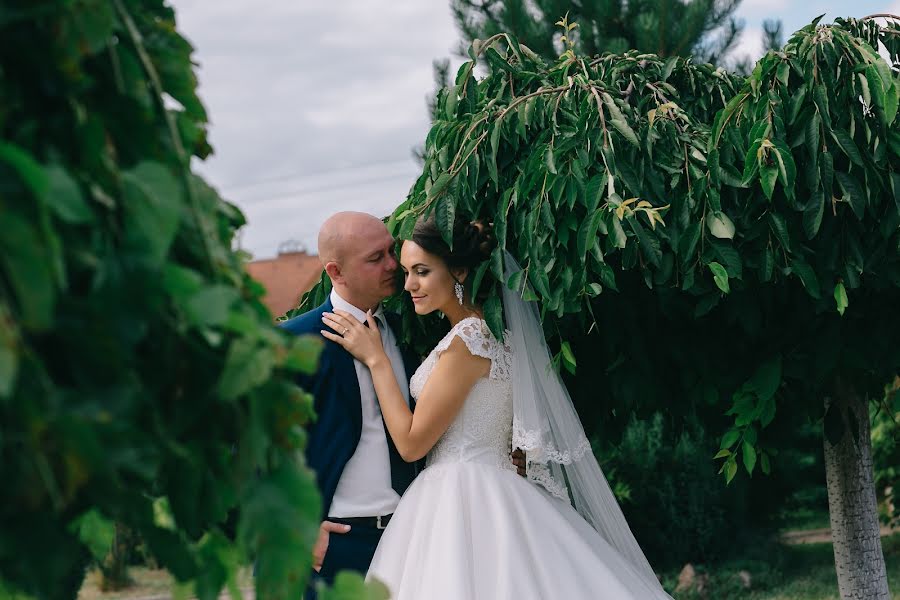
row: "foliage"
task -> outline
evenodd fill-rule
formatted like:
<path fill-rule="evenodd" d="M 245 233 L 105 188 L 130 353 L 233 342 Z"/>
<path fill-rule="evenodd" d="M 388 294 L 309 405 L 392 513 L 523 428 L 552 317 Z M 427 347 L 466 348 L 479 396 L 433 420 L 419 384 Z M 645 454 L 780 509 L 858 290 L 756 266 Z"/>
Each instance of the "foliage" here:
<path fill-rule="evenodd" d="M 873 408 L 872 442 L 875 484 L 884 506 L 883 519 L 890 526 L 900 526 L 900 392 L 900 377 L 887 387 L 884 400 L 877 408 Z"/>
<path fill-rule="evenodd" d="M 619 0 L 597 0 L 575 3 L 558 0 L 535 0 L 531 2 L 516 0 L 452 0 L 451 9 L 466 46 L 478 39 L 485 39 L 507 31 L 547 60 L 554 59 L 565 49 L 565 37 L 571 37 L 579 54 L 594 55 L 606 52 L 621 53 L 631 50 L 654 53 L 662 57 L 692 55 L 700 62 L 719 63 L 735 44 L 743 28 L 733 15 L 741 0 L 691 0 L 686 2 L 669 0 L 646 0 L 638 3 Z M 553 23 L 564 14 L 579 26 L 575 31 L 559 33 Z"/>
<path fill-rule="evenodd" d="M 771 471 L 775 437 L 767 435 L 777 412 L 803 419 L 822 420 L 822 398 L 842 379 L 870 398 L 900 369 L 900 319 L 894 307 L 900 303 L 900 138 L 896 122 L 900 83 L 895 69 L 873 49 L 883 43 L 892 64 L 900 64 L 900 27 L 842 18 L 826 26 L 816 20 L 793 35 L 782 51 L 766 53 L 746 79 L 681 57 L 662 58 L 633 51 L 590 60 L 576 55 L 571 41 L 560 60 L 550 65 L 509 33 L 475 41 L 452 86 L 438 94 L 436 119 L 425 141 L 423 173 L 387 222 L 393 234 L 407 240 L 417 219 L 434 217 L 447 240 L 456 214 L 493 221 L 498 250 L 475 274 L 476 282 L 502 278 L 502 250 L 509 250 L 525 269 L 506 283 L 540 304 L 547 338 L 560 352 L 561 364 L 574 371 L 575 362 L 601 367 L 578 375 L 569 388 L 588 431 L 612 418 L 624 425 L 629 414 L 648 415 L 661 408 L 675 416 L 714 411 L 732 419 L 720 443 L 721 471 L 730 482 L 741 463 L 748 474 Z M 503 331 L 499 290 L 493 287 L 484 306 L 486 320 L 495 334 Z M 843 420 L 833 412 L 823 416 L 826 435 L 835 440 L 843 434 Z M 475 79 L 476 59 L 491 65 L 490 75 Z"/>
<path fill-rule="evenodd" d="M 900 137 L 895 126 L 898 92 L 897 76 L 872 47 L 880 39 L 897 61 L 900 29 L 841 19 L 832 26 L 813 23 L 795 34 L 782 52 L 766 54 L 746 80 L 687 59 L 628 53 L 587 61 L 570 50 L 551 67 L 506 33 L 473 45 L 471 56 L 485 58 L 495 71 L 477 82 L 471 61 L 461 66 L 455 83 L 437 99 L 440 114 L 426 139 L 424 173 L 388 222 L 398 236 L 406 239 L 416 218 L 433 215 L 449 239 L 449 225 L 457 213 L 493 220 L 500 247 L 485 268 L 500 277 L 502 249 L 509 249 L 525 267 L 526 294 L 540 300 L 548 335 L 588 354 L 590 364 L 607 364 L 607 408 L 636 410 L 655 402 L 675 411 L 718 404 L 725 396 L 734 424 L 722 441 L 723 472 L 730 481 L 741 461 L 749 472 L 771 469 L 771 458 L 758 436 L 773 420 L 780 397 L 793 399 L 782 409 L 821 416 L 821 395 L 838 372 L 864 390 L 878 389 L 900 366 L 900 352 L 891 341 L 900 335 L 900 322 L 891 308 L 900 300 L 900 177 L 897 173 Z M 501 307 L 496 295 L 485 304 L 486 318 L 495 333 L 501 330 Z M 674 393 L 686 401 L 680 405 L 665 401 Z M 596 330 L 603 335 L 586 340 L 584 332 Z M 591 373 L 593 398 L 598 394 L 596 376 Z"/>
<path fill-rule="evenodd" d="M 693 419 L 680 431 L 665 423 L 662 413 L 655 413 L 650 419 L 642 420 L 632 417 L 620 440 L 599 455 L 611 485 L 627 483 L 628 495 L 620 501 L 632 530 L 651 563 L 658 568 L 683 566 L 686 562 L 710 564 L 731 555 L 739 547 L 734 541 L 764 536 L 766 511 L 764 504 L 755 502 L 745 481 L 735 486 L 723 486 L 710 457 L 718 447 L 717 440 L 708 436 L 701 425 Z M 727 529 L 729 536 L 721 535 Z"/>
<path fill-rule="evenodd" d="M 237 564 L 255 558 L 259 597 L 299 597 L 309 571 L 319 509 L 314 479 L 298 457 L 305 440 L 301 426 L 312 416 L 310 398 L 293 383 L 293 372 L 313 370 L 318 349 L 312 341 L 290 339 L 272 327 L 258 285 L 245 274 L 241 257 L 231 251 L 232 238 L 244 217 L 190 170 L 190 158 L 207 156 L 206 113 L 198 98 L 190 46 L 176 31 L 173 11 L 161 0 L 45 0 L 25 2 L 6 0 L 0 3 L 0 408 L 0 476 L 6 489 L 0 520 L 0 586 L 37 597 L 74 598 L 89 558 L 102 560 L 113 540 L 113 522 L 120 522 L 142 537 L 155 559 L 202 598 L 215 598 L 223 586 L 233 587 Z M 239 511 L 236 542 L 226 535 L 221 525 L 231 511 Z"/>

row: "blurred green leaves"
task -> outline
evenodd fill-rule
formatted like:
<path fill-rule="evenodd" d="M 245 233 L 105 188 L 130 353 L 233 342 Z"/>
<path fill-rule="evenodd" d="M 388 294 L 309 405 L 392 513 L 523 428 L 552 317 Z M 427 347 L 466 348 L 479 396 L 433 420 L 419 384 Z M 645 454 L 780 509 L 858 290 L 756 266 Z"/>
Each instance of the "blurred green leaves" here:
<path fill-rule="evenodd" d="M 75 597 L 88 560 L 103 561 L 119 523 L 140 536 L 158 562 L 172 571 L 183 590 L 214 599 L 225 586 L 235 593 L 237 568 L 257 560 L 259 597 L 299 597 L 309 574 L 309 552 L 317 530 L 320 506 L 312 474 L 303 464 L 304 426 L 312 417 L 312 398 L 295 384 L 298 373 L 313 374 L 321 344 L 311 339 L 295 339 L 276 329 L 260 298 L 264 290 L 247 275 L 231 241 L 244 216 L 189 170 L 189 155 L 202 158 L 208 154 L 206 113 L 197 95 L 191 45 L 178 34 L 172 9 L 163 4 L 121 0 L 39 1 L 0 11 L 0 244 L 0 471 L 8 493 L 0 511 L 0 587 L 36 597 Z M 225 522 L 236 519 L 240 535 L 231 540 Z"/>

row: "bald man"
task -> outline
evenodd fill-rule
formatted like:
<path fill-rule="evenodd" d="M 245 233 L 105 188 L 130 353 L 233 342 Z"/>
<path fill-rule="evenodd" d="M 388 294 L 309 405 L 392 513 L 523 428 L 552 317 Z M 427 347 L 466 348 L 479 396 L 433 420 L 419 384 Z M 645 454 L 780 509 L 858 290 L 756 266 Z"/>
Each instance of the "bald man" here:
<path fill-rule="evenodd" d="M 405 462 L 399 455 L 385 428 L 368 368 L 334 342 L 326 340 L 315 376 L 301 378 L 300 385 L 314 395 L 317 420 L 308 430 L 307 463 L 315 470 L 322 499 L 322 524 L 313 557 L 314 580 L 320 579 L 330 584 L 338 570 L 351 570 L 366 574 L 380 537 L 402 495 L 421 465 Z M 321 228 L 318 241 L 320 258 L 332 284 L 331 296 L 319 307 L 283 323 L 282 327 L 291 333 L 319 335 L 323 328 L 322 313 L 338 309 L 346 310 L 364 324 L 366 311 L 372 310 L 382 334 L 382 340 L 402 390 L 409 401 L 408 383 L 417 364 L 413 357 L 399 349 L 391 325 L 395 317 L 382 312 L 381 302 L 395 291 L 398 262 L 394 254 L 394 241 L 382 221 L 369 214 L 342 211 L 328 219 Z M 306 598 L 315 598 L 315 592 L 311 588 Z"/>

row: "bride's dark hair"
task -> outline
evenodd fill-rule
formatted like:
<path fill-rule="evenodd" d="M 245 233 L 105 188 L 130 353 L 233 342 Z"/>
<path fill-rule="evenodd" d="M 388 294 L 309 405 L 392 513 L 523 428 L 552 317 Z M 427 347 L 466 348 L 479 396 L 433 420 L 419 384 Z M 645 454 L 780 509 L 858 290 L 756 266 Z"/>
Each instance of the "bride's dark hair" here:
<path fill-rule="evenodd" d="M 433 218 L 429 218 L 416 223 L 410 240 L 427 252 L 441 258 L 449 269 L 464 268 L 468 270 L 468 275 L 463 283 L 464 288 L 470 293 L 475 271 L 481 263 L 488 259 L 495 246 L 492 225 L 482 220 L 469 221 L 458 217 L 454 222 L 452 250 L 445 242 Z M 490 272 L 488 270 L 479 288 L 478 298 L 473 299 L 478 303 L 482 302 L 491 288 Z"/>

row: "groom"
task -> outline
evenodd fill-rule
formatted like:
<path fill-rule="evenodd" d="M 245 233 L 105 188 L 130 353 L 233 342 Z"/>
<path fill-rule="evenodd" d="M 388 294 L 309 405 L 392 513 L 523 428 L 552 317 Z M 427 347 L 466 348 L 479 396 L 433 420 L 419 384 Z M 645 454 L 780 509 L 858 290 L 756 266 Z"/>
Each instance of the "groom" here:
<path fill-rule="evenodd" d="M 417 463 L 407 463 L 401 458 L 385 428 L 369 371 L 336 343 L 325 340 L 317 374 L 299 379 L 299 384 L 314 396 L 317 419 L 308 429 L 307 462 L 316 473 L 318 487 L 322 496 L 322 520 L 319 537 L 313 552 L 314 580 L 319 579 L 331 584 L 338 570 L 353 570 L 365 575 L 382 533 L 403 494 L 421 466 Z M 330 217 L 321 227 L 318 239 L 319 256 L 332 284 L 331 296 L 319 307 L 285 322 L 281 326 L 290 333 L 319 335 L 323 328 L 322 312 L 344 309 L 365 324 L 365 312 L 371 308 L 378 324 L 384 346 L 404 395 L 409 399 L 408 383 L 417 363 L 412 356 L 400 350 L 392 326 L 396 316 L 384 314 L 380 303 L 395 292 L 398 262 L 394 254 L 395 243 L 382 221 L 371 215 L 355 212 L 341 212 Z M 306 598 L 316 597 L 311 589 Z"/>

